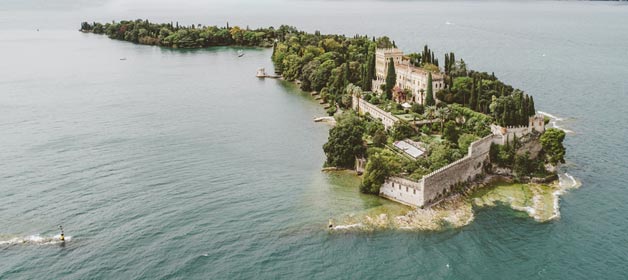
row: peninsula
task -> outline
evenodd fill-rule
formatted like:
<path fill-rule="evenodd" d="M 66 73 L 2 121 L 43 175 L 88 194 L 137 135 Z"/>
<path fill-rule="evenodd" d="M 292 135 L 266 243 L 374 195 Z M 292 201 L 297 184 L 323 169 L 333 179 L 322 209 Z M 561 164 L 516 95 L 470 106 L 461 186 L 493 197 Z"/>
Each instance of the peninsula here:
<path fill-rule="evenodd" d="M 253 46 L 273 48 L 272 57 L 276 73 L 286 80 L 296 82 L 305 91 L 315 92 L 328 107 L 327 114 L 335 117 L 337 124 L 330 130 L 328 141 L 323 147 L 327 159 L 324 165 L 329 168 L 354 169 L 363 176 L 360 191 L 381 196 L 415 208 L 428 208 L 460 195 L 469 195 L 475 188 L 497 181 L 547 183 L 557 179 L 556 166 L 564 162 L 565 149 L 562 143 L 565 137 L 564 131 L 546 127 L 548 118 L 537 114 L 533 97 L 499 80 L 494 74 L 472 70 L 452 52 L 445 54 L 442 60 L 426 45 L 407 55 L 389 37 L 326 35 L 319 32 L 307 33 L 290 26 L 283 25 L 278 28 L 253 29 L 227 25 L 223 27 L 195 25 L 182 26 L 177 23 L 155 24 L 145 20 L 106 23 L 82 23 L 80 31 L 106 35 L 111 38 L 135 43 L 173 48 L 203 48 L 213 46 Z"/>

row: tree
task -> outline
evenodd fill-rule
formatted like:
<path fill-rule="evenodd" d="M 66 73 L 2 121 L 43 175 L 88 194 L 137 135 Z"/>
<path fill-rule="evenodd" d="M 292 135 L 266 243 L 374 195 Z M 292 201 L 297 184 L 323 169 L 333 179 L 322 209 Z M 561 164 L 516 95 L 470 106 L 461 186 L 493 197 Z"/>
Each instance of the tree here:
<path fill-rule="evenodd" d="M 563 145 L 563 141 L 565 137 L 565 132 L 561 130 L 553 128 L 549 128 L 541 135 L 540 140 L 543 150 L 546 156 L 546 161 L 553 165 L 557 165 L 559 163 L 565 163 L 564 157 L 566 149 Z"/>
<path fill-rule="evenodd" d="M 514 165 L 513 166 L 513 171 L 516 176 L 516 177 L 520 178 L 525 176 L 529 176 L 531 172 L 530 172 L 532 168 L 530 159 L 529 158 L 529 152 L 524 153 L 526 154 L 520 155 L 515 155 Z"/>
<path fill-rule="evenodd" d="M 375 54 L 370 52 L 369 52 L 366 66 L 364 79 L 363 84 L 363 90 L 368 91 L 372 90 L 372 80 L 374 79 L 375 71 Z"/>
<path fill-rule="evenodd" d="M 457 144 L 459 135 L 456 126 L 455 122 L 451 121 L 449 121 L 444 125 L 443 138 L 453 143 Z"/>
<path fill-rule="evenodd" d="M 363 180 L 360 186 L 360 191 L 363 193 L 378 194 L 381 186 L 385 181 L 386 178 L 390 176 L 390 168 L 387 163 L 384 157 L 378 153 L 376 153 L 369 157 L 368 161 L 365 168 L 365 172 Z"/>
<path fill-rule="evenodd" d="M 460 136 L 458 139 L 458 146 L 461 151 L 466 153 L 468 150 L 468 148 L 472 142 L 478 140 L 478 137 L 472 134 L 465 133 L 465 134 L 460 135 Z"/>
<path fill-rule="evenodd" d="M 414 103 L 413 105 L 412 103 L 410 110 L 415 113 L 419 114 L 423 114 L 424 112 L 424 106 L 420 104 L 416 103 Z"/>
<path fill-rule="evenodd" d="M 384 146 L 387 142 L 387 136 L 383 129 L 378 129 L 375 133 L 372 139 L 373 143 L 374 146 L 379 147 L 384 147 Z"/>
<path fill-rule="evenodd" d="M 301 59 L 298 55 L 292 54 L 290 54 L 283 59 L 283 77 L 288 81 L 292 81 L 298 78 L 300 74 L 302 67 Z"/>
<path fill-rule="evenodd" d="M 535 106 L 534 104 L 534 100 L 532 96 L 529 97 L 528 110 L 528 115 L 531 116 L 535 114 L 536 114 Z"/>
<path fill-rule="evenodd" d="M 444 166 L 462 157 L 462 154 L 456 149 L 452 148 L 450 143 L 445 142 L 430 145 L 430 153 L 428 158 L 430 163 L 430 167 L 435 170 Z"/>
<path fill-rule="evenodd" d="M 409 138 L 415 134 L 415 132 L 413 128 L 412 128 L 410 124 L 404 121 L 398 121 L 393 125 L 392 132 L 392 137 L 396 140 L 400 140 L 404 139 Z"/>
<path fill-rule="evenodd" d="M 431 73 L 428 73 L 427 87 L 427 91 L 425 101 L 425 105 L 427 106 L 431 106 L 435 105 L 435 102 L 433 92 L 432 77 Z"/>
<path fill-rule="evenodd" d="M 478 104 L 477 100 L 478 100 L 476 92 L 476 80 L 475 77 L 472 81 L 471 92 L 469 103 L 469 106 L 472 110 L 479 111 L 478 108 Z"/>
<path fill-rule="evenodd" d="M 322 146 L 327 158 L 325 165 L 329 166 L 347 168 L 353 168 L 355 164 L 355 157 L 358 156 L 360 157 L 364 155 L 365 149 L 362 138 L 364 133 L 364 128 L 361 120 L 355 115 L 355 114 L 347 112 L 340 117 L 336 126 L 330 130 L 328 140 L 329 141 Z"/>
<path fill-rule="evenodd" d="M 392 58 L 390 58 L 388 64 L 387 74 L 385 80 L 385 93 L 388 99 L 392 99 L 392 90 L 394 87 L 396 83 L 396 73 L 394 63 Z"/>

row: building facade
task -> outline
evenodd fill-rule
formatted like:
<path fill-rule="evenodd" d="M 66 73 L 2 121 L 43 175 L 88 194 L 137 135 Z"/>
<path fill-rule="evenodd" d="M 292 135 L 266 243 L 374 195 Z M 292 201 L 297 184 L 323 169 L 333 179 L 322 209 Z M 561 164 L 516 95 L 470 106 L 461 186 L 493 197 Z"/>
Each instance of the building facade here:
<path fill-rule="evenodd" d="M 425 104 L 425 100 L 428 80 L 428 71 L 418 67 L 411 65 L 409 59 L 404 56 L 402 51 L 396 48 L 389 49 L 377 49 L 375 61 L 375 78 L 372 83 L 372 89 L 376 92 L 381 92 L 381 86 L 385 84 L 386 75 L 391 57 L 394 64 L 396 76 L 396 86 L 401 90 L 406 89 L 410 91 L 412 96 L 410 101 L 421 104 Z M 432 85 L 434 94 L 445 87 L 444 76 L 439 73 L 432 73 Z"/>

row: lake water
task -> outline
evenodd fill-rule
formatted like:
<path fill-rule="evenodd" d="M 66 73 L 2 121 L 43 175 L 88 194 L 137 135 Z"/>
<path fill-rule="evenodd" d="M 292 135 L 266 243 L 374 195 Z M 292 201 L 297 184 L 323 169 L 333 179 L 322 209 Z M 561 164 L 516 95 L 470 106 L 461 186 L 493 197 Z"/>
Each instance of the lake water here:
<path fill-rule="evenodd" d="M 0 279 L 303 279 L 545 279 L 628 279 L 628 189 L 628 128 L 628 5 L 620 3 L 574 2 L 469 2 L 241 1 L 226 3 L 196 3 L 201 1 L 31 1 L 6 0 L 0 3 L 0 258 Z M 472 68 L 490 72 L 533 95 L 538 109 L 562 118 L 557 124 L 568 130 L 566 171 L 581 181 L 583 186 L 560 197 L 561 218 L 544 224 L 506 207 L 478 209 L 475 221 L 466 227 L 439 232 L 375 231 L 331 234 L 324 230 L 328 216 L 358 212 L 392 202 L 358 193 L 355 177 L 320 172 L 328 126 L 311 121 L 325 112 L 314 100 L 288 83 L 254 78 L 257 67 L 272 68 L 269 49 L 244 49 L 245 57 L 237 58 L 236 49 L 227 48 L 187 51 L 135 45 L 77 31 L 81 21 L 107 21 L 129 18 L 168 22 L 262 26 L 290 24 L 311 32 L 388 35 L 405 51 L 419 51 L 426 42 L 439 54 L 452 50 Z M 53 242 L 57 224 L 64 224 L 68 241 L 64 245 Z"/>

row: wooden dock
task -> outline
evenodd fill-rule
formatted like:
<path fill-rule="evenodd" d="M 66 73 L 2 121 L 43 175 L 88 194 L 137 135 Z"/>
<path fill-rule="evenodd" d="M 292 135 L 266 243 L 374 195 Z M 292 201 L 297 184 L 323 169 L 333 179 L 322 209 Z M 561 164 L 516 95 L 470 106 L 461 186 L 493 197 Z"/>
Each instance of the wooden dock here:
<path fill-rule="evenodd" d="M 257 72 L 256 77 L 261 78 L 268 78 L 279 79 L 283 77 L 280 75 L 272 75 L 266 74 L 265 69 L 263 68 L 259 68 Z"/>

